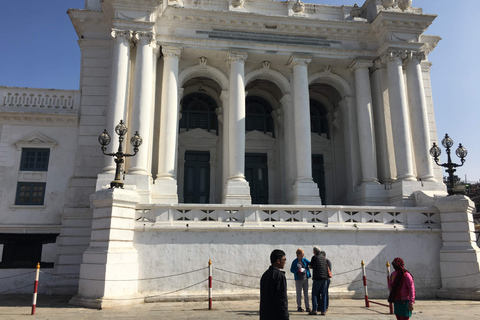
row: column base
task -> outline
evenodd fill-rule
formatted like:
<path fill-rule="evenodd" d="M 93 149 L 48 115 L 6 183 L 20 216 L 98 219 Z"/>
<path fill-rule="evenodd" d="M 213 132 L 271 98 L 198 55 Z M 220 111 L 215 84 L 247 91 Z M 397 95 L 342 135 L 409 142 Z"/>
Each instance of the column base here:
<path fill-rule="evenodd" d="M 388 196 L 389 196 L 388 190 L 385 190 L 385 186 L 382 185 L 377 182 L 372 181 L 368 182 L 365 182 L 355 188 L 355 192 L 353 193 L 352 198 L 350 202 L 354 205 L 378 205 L 383 206 L 389 204 Z"/>
<path fill-rule="evenodd" d="M 293 204 L 302 205 L 321 205 L 322 203 L 319 193 L 319 189 L 316 183 L 311 179 L 306 180 L 302 180 L 296 181 L 292 188 Z"/>
<path fill-rule="evenodd" d="M 446 186 L 442 183 L 437 182 L 417 181 L 407 181 L 406 180 L 393 182 L 391 185 L 385 185 L 389 192 L 389 201 L 390 205 L 405 206 L 417 206 L 417 202 L 415 198 L 415 194 L 417 191 L 421 191 L 425 193 L 429 193 L 437 195 L 446 195 Z"/>
<path fill-rule="evenodd" d="M 178 196 L 177 191 L 178 189 L 176 180 L 172 179 L 164 179 L 158 178 L 155 180 L 155 184 L 151 185 L 151 203 L 158 204 L 178 204 Z"/>
<path fill-rule="evenodd" d="M 252 203 L 250 192 L 250 188 L 248 182 L 244 179 L 229 179 L 226 184 L 225 189 L 225 193 L 223 197 L 223 203 L 227 204 L 238 205 L 247 205 Z"/>

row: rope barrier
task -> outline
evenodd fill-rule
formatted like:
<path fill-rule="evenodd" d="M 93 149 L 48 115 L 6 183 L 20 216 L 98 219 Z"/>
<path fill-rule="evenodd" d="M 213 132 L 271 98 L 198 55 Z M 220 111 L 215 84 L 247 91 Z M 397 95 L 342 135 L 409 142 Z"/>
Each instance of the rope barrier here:
<path fill-rule="evenodd" d="M 177 274 L 171 275 L 162 276 L 158 277 L 151 278 L 135 279 L 93 279 L 83 278 L 79 278 L 80 280 L 99 281 L 105 281 L 105 282 L 109 281 L 113 282 L 120 281 L 141 281 L 154 280 L 168 278 L 187 274 L 196 272 L 207 269 L 209 267 L 206 267 L 199 269 L 185 272 Z"/>
<path fill-rule="evenodd" d="M 250 277 L 254 278 L 261 279 L 261 277 L 257 276 L 248 275 L 235 272 L 226 270 L 216 267 L 214 267 L 216 271 L 217 270 L 222 271 L 228 273 L 230 273 L 243 276 Z M 286 279 L 289 280 L 291 279 Z"/>
<path fill-rule="evenodd" d="M 18 277 L 31 274 L 35 272 L 33 271 L 32 271 L 25 273 L 16 275 L 8 276 L 0 278 L 0 280 L 2 280 L 12 278 Z"/>
<path fill-rule="evenodd" d="M 147 298 L 157 297 L 166 295 L 181 291 L 195 286 L 204 282 L 208 281 L 208 278 L 201 281 L 187 287 L 183 288 L 177 290 L 162 294 L 158 295 L 151 296 L 147 296 Z"/>
<path fill-rule="evenodd" d="M 79 276 L 72 276 L 57 274 L 49 273 L 42 271 L 40 271 L 40 273 L 51 276 L 52 277 L 56 277 L 68 279 L 79 279 Z"/>
<path fill-rule="evenodd" d="M 215 281 L 222 283 L 228 284 L 236 286 L 250 288 L 255 289 L 259 289 L 257 290 L 261 289 L 259 287 L 255 287 L 243 285 L 232 283 L 229 282 L 216 279 Z"/>
<path fill-rule="evenodd" d="M 15 287 L 15 288 L 0 292 L 0 294 L 3 294 L 18 290 L 26 288 L 33 286 L 33 284 L 30 284 L 26 285 L 22 287 Z"/>

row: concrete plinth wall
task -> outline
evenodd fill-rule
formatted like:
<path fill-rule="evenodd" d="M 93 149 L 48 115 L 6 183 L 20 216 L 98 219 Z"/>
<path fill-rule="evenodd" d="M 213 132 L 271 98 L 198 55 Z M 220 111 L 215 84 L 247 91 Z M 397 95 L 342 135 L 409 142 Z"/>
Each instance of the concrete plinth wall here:
<path fill-rule="evenodd" d="M 212 260 L 213 270 L 213 291 L 216 298 L 224 298 L 236 294 L 258 294 L 260 277 L 270 264 L 269 259 L 270 252 L 276 248 L 284 250 L 287 255 L 286 274 L 290 291 L 295 291 L 293 275 L 289 270 L 297 248 L 305 249 L 305 256 L 310 260 L 314 244 L 322 248 L 331 261 L 334 276 L 331 283 L 331 293 L 338 295 L 362 297 L 363 291 L 361 260 L 365 261 L 370 297 L 384 298 L 388 296 L 386 269 L 386 262 L 391 261 L 398 256 L 404 258 L 407 267 L 415 277 L 418 297 L 435 297 L 436 291 L 441 285 L 439 259 L 439 251 L 441 247 L 441 233 L 435 230 L 403 231 L 360 230 L 352 225 L 350 230 L 343 230 L 265 227 L 261 230 L 244 228 L 219 230 L 215 228 L 192 228 L 191 224 L 180 229 L 153 229 L 135 233 L 134 246 L 138 250 L 139 274 L 138 290 L 140 294 L 161 300 L 182 296 L 208 295 L 208 284 L 207 280 L 208 274 L 208 260 Z M 199 269 L 203 270 L 187 273 Z"/>

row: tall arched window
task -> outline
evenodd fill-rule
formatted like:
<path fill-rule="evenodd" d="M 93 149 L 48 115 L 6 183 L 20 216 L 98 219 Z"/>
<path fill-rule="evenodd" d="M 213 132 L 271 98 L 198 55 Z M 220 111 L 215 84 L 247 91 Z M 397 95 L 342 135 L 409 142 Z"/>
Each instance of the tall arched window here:
<path fill-rule="evenodd" d="M 319 135 L 326 134 L 328 139 L 330 139 L 330 137 L 327 116 L 326 118 L 327 113 L 327 109 L 319 102 L 311 99 L 310 102 L 310 114 L 311 128 L 311 132 L 319 134 Z"/>
<path fill-rule="evenodd" d="M 265 133 L 270 132 L 273 134 L 274 130 L 272 114 L 272 108 L 269 102 L 261 97 L 255 96 L 246 96 L 246 131 L 251 131 L 256 130 Z"/>
<path fill-rule="evenodd" d="M 198 128 L 205 129 L 208 131 L 215 130 L 217 133 L 218 123 L 217 117 L 215 110 L 217 107 L 215 100 L 206 94 L 197 92 L 189 94 L 183 98 L 181 103 L 182 107 L 181 113 L 183 114 L 179 124 L 179 128 L 183 128 L 187 130 Z"/>

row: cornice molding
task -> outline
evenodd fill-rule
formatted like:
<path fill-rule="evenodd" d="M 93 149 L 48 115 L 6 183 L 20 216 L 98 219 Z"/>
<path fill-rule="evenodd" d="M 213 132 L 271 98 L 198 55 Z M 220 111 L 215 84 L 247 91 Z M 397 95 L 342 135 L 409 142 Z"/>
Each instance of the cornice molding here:
<path fill-rule="evenodd" d="M 360 37 L 363 39 L 375 39 L 375 35 L 373 34 L 369 23 L 363 22 L 322 20 L 291 16 L 270 16 L 252 13 L 248 13 L 248 20 L 245 13 L 236 11 L 224 12 L 220 16 L 217 12 L 199 9 L 186 8 L 168 7 L 164 12 L 162 17 L 171 22 L 177 21 L 183 24 L 188 23 L 207 26 L 210 29 L 214 27 L 224 27 L 261 32 L 269 32 L 273 34 L 283 34 L 290 33 L 304 36 L 307 33 L 312 34 L 318 37 L 326 37 L 333 40 L 337 39 L 356 40 Z M 158 20 L 159 25 L 163 24 L 161 20 Z"/>
<path fill-rule="evenodd" d="M 24 113 L 4 112 L 0 112 L 0 125 L 21 125 L 38 126 L 61 127 L 78 127 L 79 120 L 77 115 L 66 115 L 46 114 Z"/>

